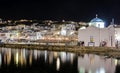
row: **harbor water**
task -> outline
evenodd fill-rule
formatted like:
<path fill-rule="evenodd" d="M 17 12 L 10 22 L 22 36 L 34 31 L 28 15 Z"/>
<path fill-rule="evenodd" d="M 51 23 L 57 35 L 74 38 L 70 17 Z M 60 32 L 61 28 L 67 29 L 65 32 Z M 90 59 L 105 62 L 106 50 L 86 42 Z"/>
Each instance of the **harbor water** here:
<path fill-rule="evenodd" d="M 24 49 L 20 49 L 4 48 L 0 48 L 0 73 L 120 73 L 120 61 L 119 59 L 111 58 L 113 57 L 102 56 L 94 54 L 81 54 L 66 52 L 59 52 L 43 50 L 31 50 L 23 48 Z"/>

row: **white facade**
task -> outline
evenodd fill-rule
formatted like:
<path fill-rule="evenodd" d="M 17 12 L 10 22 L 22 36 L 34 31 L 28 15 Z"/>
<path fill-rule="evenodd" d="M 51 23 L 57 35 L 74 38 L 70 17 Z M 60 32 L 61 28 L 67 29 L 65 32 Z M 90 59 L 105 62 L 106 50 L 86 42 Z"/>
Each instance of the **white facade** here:
<path fill-rule="evenodd" d="M 42 39 L 43 37 L 41 34 L 41 32 L 36 32 L 36 40 Z"/>
<path fill-rule="evenodd" d="M 100 46 L 103 41 L 107 42 L 106 43 L 106 46 L 111 47 L 115 47 L 115 39 L 114 35 L 115 35 L 114 27 L 112 25 L 107 28 L 99 28 L 94 26 L 90 26 L 85 29 L 79 29 L 78 32 L 78 41 L 84 41 L 84 45 L 86 46 L 90 46 L 92 43 L 93 45 L 92 46 Z"/>
<path fill-rule="evenodd" d="M 115 28 L 115 39 L 118 41 L 120 41 L 120 28 Z"/>
<path fill-rule="evenodd" d="M 119 47 L 120 47 L 120 25 L 116 25 L 114 26 L 115 28 L 115 36 L 116 46 Z"/>
<path fill-rule="evenodd" d="M 61 29 L 60 34 L 64 36 L 69 36 L 73 34 L 74 34 L 75 29 L 75 25 L 73 24 L 65 24 L 67 25 L 63 25 Z"/>
<path fill-rule="evenodd" d="M 91 22 L 90 21 L 89 26 L 95 26 L 100 28 L 104 28 L 105 27 L 105 23 L 103 22 Z"/>

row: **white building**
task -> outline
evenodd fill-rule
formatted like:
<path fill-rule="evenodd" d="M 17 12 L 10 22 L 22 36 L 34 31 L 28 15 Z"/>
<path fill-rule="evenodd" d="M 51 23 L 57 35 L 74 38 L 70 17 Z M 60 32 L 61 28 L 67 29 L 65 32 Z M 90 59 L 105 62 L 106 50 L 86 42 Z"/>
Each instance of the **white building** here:
<path fill-rule="evenodd" d="M 62 27 L 60 33 L 61 35 L 65 36 L 69 36 L 75 33 L 75 25 L 73 24 L 65 24 L 67 25 L 62 25 Z"/>
<path fill-rule="evenodd" d="M 7 38 L 7 33 L 5 32 L 0 32 L 0 38 L 1 42 L 4 42 Z"/>
<path fill-rule="evenodd" d="M 120 25 L 114 25 L 115 31 L 115 37 L 116 45 L 117 43 L 119 48 L 120 46 Z"/>
<path fill-rule="evenodd" d="M 114 28 L 112 25 L 107 28 L 98 28 L 94 26 L 90 26 L 85 29 L 79 29 L 78 34 L 78 41 L 84 41 L 86 47 L 87 46 L 99 46 L 104 42 L 106 42 L 106 46 L 111 47 L 115 47 L 115 39 L 114 34 L 115 36 L 114 32 Z"/>
<path fill-rule="evenodd" d="M 36 40 L 42 39 L 43 37 L 41 34 L 41 32 L 36 32 Z"/>
<path fill-rule="evenodd" d="M 78 31 L 78 42 L 83 41 L 84 41 L 84 45 L 87 46 L 104 46 L 111 47 L 115 47 L 115 42 L 116 44 L 115 37 L 115 30 L 113 25 L 108 26 L 110 27 L 105 28 L 105 24 L 103 20 L 96 17 L 97 18 L 92 19 L 90 22 L 89 27 L 85 28 L 87 29 L 81 29 L 81 27 Z"/>

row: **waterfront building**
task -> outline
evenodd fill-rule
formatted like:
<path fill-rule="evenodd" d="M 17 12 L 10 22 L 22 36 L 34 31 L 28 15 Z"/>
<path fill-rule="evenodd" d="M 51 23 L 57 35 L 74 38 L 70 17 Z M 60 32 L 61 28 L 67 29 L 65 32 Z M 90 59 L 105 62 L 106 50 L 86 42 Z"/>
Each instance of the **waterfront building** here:
<path fill-rule="evenodd" d="M 85 29 L 79 29 L 78 32 L 78 41 L 81 42 L 79 41 L 84 41 L 86 47 L 87 46 L 102 46 L 115 47 L 115 39 L 114 34 L 115 36 L 114 32 L 114 28 L 112 25 L 107 28 L 98 28 L 94 26 L 90 26 Z"/>
<path fill-rule="evenodd" d="M 105 27 L 105 23 L 102 19 L 98 18 L 97 19 L 97 15 L 96 18 L 92 19 L 90 22 L 89 27 L 82 29 L 80 28 L 78 31 L 78 42 L 79 42 L 83 41 L 85 46 L 104 46 L 111 47 L 115 47 L 115 42 L 116 44 L 115 39 L 115 30 L 114 25 L 111 25 L 107 27 Z"/>
<path fill-rule="evenodd" d="M 114 25 L 115 31 L 115 38 L 116 46 L 120 47 L 120 25 Z"/>

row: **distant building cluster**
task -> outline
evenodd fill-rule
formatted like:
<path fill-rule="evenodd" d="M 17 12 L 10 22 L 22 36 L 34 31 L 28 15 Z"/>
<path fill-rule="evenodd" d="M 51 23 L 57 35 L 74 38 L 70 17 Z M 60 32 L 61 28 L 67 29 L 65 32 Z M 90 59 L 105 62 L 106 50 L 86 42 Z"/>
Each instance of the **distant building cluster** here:
<path fill-rule="evenodd" d="M 120 44 L 120 26 L 113 23 L 106 27 L 105 22 L 96 15 L 95 19 L 94 17 L 90 22 L 82 22 L 66 21 L 64 20 L 60 22 L 61 21 L 55 21 L 47 20 L 43 21 L 33 20 L 28 20 L 24 19 L 15 21 L 10 20 L 4 21 L 1 18 L 0 21 L 0 38 L 1 42 L 6 43 L 15 43 L 19 44 L 23 43 L 34 44 L 47 43 L 45 44 L 53 43 L 51 44 L 60 43 L 65 43 L 64 45 L 68 44 L 81 45 L 81 43 L 81 42 L 85 42 L 82 45 L 87 46 L 105 46 L 112 47 L 119 46 Z"/>
<path fill-rule="evenodd" d="M 26 20 L 21 20 L 17 21 L 14 22 L 10 21 L 9 22 L 8 24 L 1 24 L 0 31 L 0 38 L 1 42 L 8 43 L 14 43 L 21 44 L 25 43 L 31 44 L 48 43 L 46 42 L 50 43 L 54 42 L 55 43 L 59 43 L 63 42 L 64 43 L 66 42 L 77 41 L 77 30 L 79 27 L 79 25 L 75 22 L 69 21 L 61 22 L 48 20 L 44 21 Z M 75 38 L 72 38 L 73 37 Z"/>

